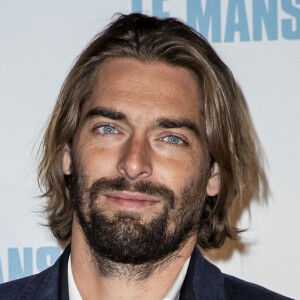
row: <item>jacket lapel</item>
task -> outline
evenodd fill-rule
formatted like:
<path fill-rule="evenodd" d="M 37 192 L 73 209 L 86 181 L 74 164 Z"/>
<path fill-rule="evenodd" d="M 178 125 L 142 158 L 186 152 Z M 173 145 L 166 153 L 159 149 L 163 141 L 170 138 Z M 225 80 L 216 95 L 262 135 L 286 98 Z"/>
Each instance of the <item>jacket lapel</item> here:
<path fill-rule="evenodd" d="M 71 250 L 71 244 L 68 244 L 68 245 L 65 250 L 61 257 L 61 259 L 59 267 L 59 300 L 69 300 L 68 278 L 68 262 Z"/>
<path fill-rule="evenodd" d="M 215 266 L 209 262 L 205 259 L 203 257 L 199 250 L 195 246 L 195 248 L 192 254 L 190 263 L 185 280 L 182 287 L 179 300 L 225 300 L 224 280 L 221 271 Z"/>

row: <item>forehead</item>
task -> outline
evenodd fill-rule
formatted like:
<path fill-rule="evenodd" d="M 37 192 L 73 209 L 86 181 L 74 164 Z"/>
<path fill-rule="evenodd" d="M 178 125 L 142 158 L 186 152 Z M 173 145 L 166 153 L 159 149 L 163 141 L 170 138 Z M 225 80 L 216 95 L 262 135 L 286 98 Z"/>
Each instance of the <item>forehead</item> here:
<path fill-rule="evenodd" d="M 181 67 L 174 67 L 161 62 L 142 62 L 135 59 L 127 58 L 119 58 L 106 61 L 101 65 L 98 74 L 91 98 L 83 107 L 83 116 L 90 110 L 98 106 L 106 107 L 118 111 L 122 112 L 129 116 L 136 118 L 140 117 L 144 121 L 160 117 L 173 118 L 183 118 L 190 119 L 200 126 L 200 107 L 198 87 L 193 73 Z"/>

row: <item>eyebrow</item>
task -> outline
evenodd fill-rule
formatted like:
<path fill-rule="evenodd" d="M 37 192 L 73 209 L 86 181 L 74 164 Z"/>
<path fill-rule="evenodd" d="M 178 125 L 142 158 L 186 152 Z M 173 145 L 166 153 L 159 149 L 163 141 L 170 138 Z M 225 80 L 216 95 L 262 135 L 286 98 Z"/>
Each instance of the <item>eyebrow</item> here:
<path fill-rule="evenodd" d="M 92 109 L 86 114 L 84 121 L 86 121 L 89 119 L 96 117 L 100 117 L 100 116 L 114 120 L 119 120 L 128 122 L 128 120 L 125 114 L 106 108 L 101 107 L 97 107 Z"/>
<path fill-rule="evenodd" d="M 200 137 L 200 131 L 196 125 L 194 123 L 187 119 L 179 119 L 160 118 L 155 121 L 156 126 L 163 128 L 171 129 L 174 128 L 186 128 L 195 133 L 197 137 Z M 86 121 L 92 118 L 97 117 L 102 117 L 100 116 L 114 120 L 124 121 L 128 123 L 130 123 L 129 122 L 125 114 L 120 112 L 115 111 L 107 108 L 101 107 L 96 107 L 87 112 L 84 121 Z"/>
<path fill-rule="evenodd" d="M 200 137 L 200 131 L 196 125 L 194 123 L 187 119 L 180 120 L 164 118 L 161 118 L 156 121 L 159 127 L 166 128 L 186 128 L 190 130 L 195 133 L 197 137 Z"/>

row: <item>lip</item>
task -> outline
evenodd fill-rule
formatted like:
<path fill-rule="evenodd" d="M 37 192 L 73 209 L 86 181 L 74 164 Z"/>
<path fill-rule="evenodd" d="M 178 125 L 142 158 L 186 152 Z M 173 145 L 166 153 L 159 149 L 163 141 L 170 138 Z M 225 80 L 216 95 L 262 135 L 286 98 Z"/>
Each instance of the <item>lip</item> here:
<path fill-rule="evenodd" d="M 157 198 L 144 194 L 135 192 L 125 191 L 118 192 L 120 191 L 116 192 L 109 192 L 105 194 L 105 196 L 108 200 L 112 202 L 122 209 L 129 210 L 135 210 L 140 209 L 154 205 L 160 202 Z"/>

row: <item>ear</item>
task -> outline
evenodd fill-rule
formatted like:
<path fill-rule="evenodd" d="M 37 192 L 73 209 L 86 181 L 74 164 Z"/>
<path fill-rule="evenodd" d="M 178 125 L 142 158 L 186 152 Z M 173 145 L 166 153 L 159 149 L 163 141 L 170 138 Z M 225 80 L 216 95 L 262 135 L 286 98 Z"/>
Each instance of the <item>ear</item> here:
<path fill-rule="evenodd" d="M 211 170 L 211 174 L 206 188 L 207 195 L 212 197 L 217 195 L 219 193 L 220 183 L 220 178 L 219 167 L 217 163 L 215 162 Z"/>
<path fill-rule="evenodd" d="M 63 148 L 62 151 L 62 169 L 64 174 L 66 175 L 70 175 L 72 173 L 71 164 L 72 163 L 71 156 L 71 150 L 69 146 L 69 145 L 66 144 Z"/>

